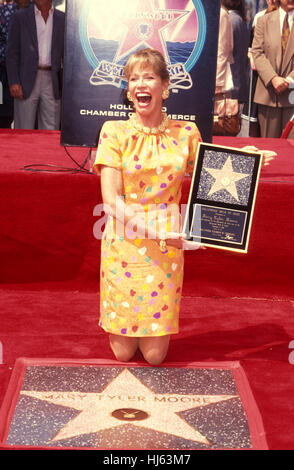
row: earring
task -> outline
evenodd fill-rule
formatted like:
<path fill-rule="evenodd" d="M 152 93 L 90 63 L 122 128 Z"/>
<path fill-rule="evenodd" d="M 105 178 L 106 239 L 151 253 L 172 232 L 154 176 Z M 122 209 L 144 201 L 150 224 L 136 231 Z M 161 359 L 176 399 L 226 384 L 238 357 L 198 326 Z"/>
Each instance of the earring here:
<path fill-rule="evenodd" d="M 129 91 L 127 93 L 127 98 L 131 103 L 133 101 L 131 97 L 131 95 Z"/>
<path fill-rule="evenodd" d="M 164 89 L 166 90 L 163 90 L 162 95 L 162 97 L 164 100 L 168 98 L 170 93 L 169 94 L 169 90 L 168 89 Z"/>

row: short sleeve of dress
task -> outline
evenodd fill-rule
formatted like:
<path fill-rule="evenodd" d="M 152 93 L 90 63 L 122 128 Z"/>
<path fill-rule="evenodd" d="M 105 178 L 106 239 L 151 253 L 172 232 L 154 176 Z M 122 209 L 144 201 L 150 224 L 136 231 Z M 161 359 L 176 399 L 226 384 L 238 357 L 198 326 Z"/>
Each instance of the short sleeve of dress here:
<path fill-rule="evenodd" d="M 94 163 L 94 171 L 99 174 L 101 165 L 103 165 L 119 169 L 123 168 L 122 167 L 122 155 L 119 142 L 117 130 L 114 121 L 107 121 L 102 126 L 99 138 L 98 145 L 95 162 Z"/>
<path fill-rule="evenodd" d="M 187 161 L 186 174 L 192 176 L 196 159 L 197 154 L 197 150 L 199 142 L 203 142 L 199 131 L 195 123 L 188 123 L 190 124 L 184 128 L 189 132 L 188 143 L 189 155 Z"/>

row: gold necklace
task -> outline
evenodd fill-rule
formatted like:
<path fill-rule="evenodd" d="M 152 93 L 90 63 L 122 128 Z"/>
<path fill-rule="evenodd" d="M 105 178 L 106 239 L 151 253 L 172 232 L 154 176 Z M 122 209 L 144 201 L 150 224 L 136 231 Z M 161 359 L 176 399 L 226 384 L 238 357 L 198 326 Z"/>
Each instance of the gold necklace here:
<path fill-rule="evenodd" d="M 137 130 L 146 134 L 156 134 L 164 132 L 168 125 L 168 121 L 169 121 L 167 114 L 165 113 L 162 114 L 162 119 L 161 124 L 157 127 L 150 128 L 142 125 L 138 123 L 136 117 L 135 112 L 130 118 L 130 122 L 133 127 L 137 129 Z"/>

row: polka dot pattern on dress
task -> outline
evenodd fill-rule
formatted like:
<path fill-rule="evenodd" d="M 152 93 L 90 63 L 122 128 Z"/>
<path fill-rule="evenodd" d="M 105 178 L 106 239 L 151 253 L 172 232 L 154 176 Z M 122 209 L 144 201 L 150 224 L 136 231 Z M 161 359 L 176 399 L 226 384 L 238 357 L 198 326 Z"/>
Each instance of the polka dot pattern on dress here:
<path fill-rule="evenodd" d="M 101 247 L 100 298 L 100 315 L 99 324 L 104 330 L 117 335 L 142 337 L 147 336 L 158 336 L 178 333 L 179 314 L 183 277 L 183 251 L 169 246 L 165 254 L 160 251 L 158 243 L 152 239 L 142 239 L 136 235 L 131 238 L 119 236 L 115 233 L 114 224 L 108 223 L 103 235 Z M 134 129 L 129 121 L 107 121 L 102 128 L 94 169 L 99 173 L 100 165 L 107 165 L 111 167 L 121 169 L 123 176 L 125 204 L 141 204 L 144 208 L 146 225 L 158 230 L 164 225 L 167 230 L 178 231 L 180 220 L 178 211 L 181 195 L 181 186 L 185 173 L 192 174 L 198 142 L 202 139 L 195 124 L 181 121 L 170 121 L 165 131 L 150 135 Z M 170 208 L 177 208 L 176 215 Z"/>

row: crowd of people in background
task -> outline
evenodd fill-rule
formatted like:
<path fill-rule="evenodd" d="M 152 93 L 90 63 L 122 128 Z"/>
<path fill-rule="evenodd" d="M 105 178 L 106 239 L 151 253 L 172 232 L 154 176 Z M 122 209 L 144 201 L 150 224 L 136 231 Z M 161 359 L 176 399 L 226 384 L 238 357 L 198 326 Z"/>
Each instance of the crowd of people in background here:
<path fill-rule="evenodd" d="M 294 9 L 294 0 L 267 0 L 267 8 L 257 13 L 251 26 L 247 24 L 245 0 L 221 0 L 221 5 L 216 80 L 215 97 L 215 115 L 227 114 L 237 117 L 239 135 L 248 135 L 266 137 L 280 137 L 285 126 L 294 113 L 294 102 L 290 103 L 289 94 L 294 85 L 294 33 L 290 34 L 293 25 Z M 64 1 L 40 0 L 0 0 L 0 81 L 2 85 L 2 96 L 0 95 L 0 127 L 22 129 L 59 129 L 62 86 L 64 19 L 64 13 L 53 7 Z"/>
<path fill-rule="evenodd" d="M 294 33 L 290 34 L 292 29 L 294 14 L 294 0 L 267 0 L 267 7 L 258 13 L 253 20 L 251 31 L 247 27 L 243 0 L 221 0 L 221 8 L 219 38 L 216 83 L 215 113 L 227 113 L 231 115 L 238 113 L 240 123 L 247 123 L 245 134 L 241 128 L 239 135 L 247 135 L 276 138 L 280 138 L 289 120 L 293 117 L 294 109 L 294 102 L 290 98 L 291 91 L 294 87 Z M 220 95 L 228 98 L 224 100 L 216 100 Z M 294 138 L 293 128 L 288 137 Z M 223 107 L 225 102 L 228 109 Z"/>

